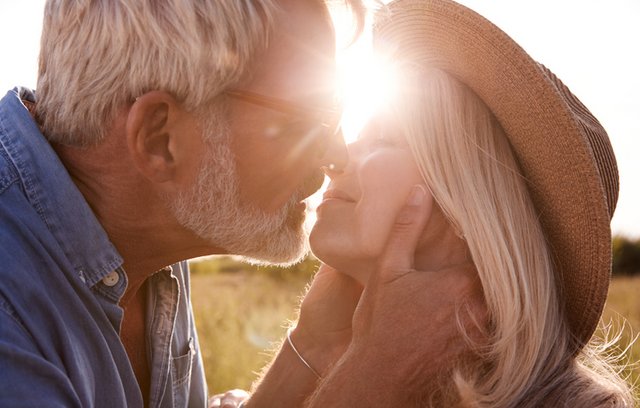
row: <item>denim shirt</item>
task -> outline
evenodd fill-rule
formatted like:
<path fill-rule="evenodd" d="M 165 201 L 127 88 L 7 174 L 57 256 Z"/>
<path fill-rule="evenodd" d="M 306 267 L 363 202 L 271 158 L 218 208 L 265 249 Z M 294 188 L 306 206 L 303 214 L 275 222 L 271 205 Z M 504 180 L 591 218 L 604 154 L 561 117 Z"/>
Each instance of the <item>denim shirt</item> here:
<path fill-rule="evenodd" d="M 14 88 L 0 102 L 0 407 L 143 407 L 143 398 L 119 334 L 123 313 L 118 303 L 126 288 L 127 278 L 122 259 L 52 148 L 41 133 L 23 101 L 35 102 L 35 94 L 23 88 Z M 185 261 L 157 272 L 147 280 L 146 339 L 151 381 L 149 407 L 205 407 L 207 390 L 190 302 L 188 269 Z"/>

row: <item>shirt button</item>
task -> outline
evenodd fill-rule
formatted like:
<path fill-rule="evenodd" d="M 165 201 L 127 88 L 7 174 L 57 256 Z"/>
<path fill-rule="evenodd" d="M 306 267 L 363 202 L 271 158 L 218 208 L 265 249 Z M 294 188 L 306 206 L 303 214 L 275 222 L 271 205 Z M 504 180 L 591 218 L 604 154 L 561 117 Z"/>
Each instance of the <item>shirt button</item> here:
<path fill-rule="evenodd" d="M 111 287 L 115 285 L 119 282 L 120 277 L 118 273 L 115 271 L 113 271 L 107 275 L 102 279 L 102 283 L 107 286 Z"/>

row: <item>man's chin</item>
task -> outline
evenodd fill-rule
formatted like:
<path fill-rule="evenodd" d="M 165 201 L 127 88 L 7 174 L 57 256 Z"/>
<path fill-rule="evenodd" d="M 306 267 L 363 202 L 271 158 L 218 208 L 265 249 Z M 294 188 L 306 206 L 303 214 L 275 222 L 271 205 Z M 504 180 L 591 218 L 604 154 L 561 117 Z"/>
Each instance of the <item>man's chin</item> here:
<path fill-rule="evenodd" d="M 249 240 L 242 242 L 237 242 L 227 248 L 228 252 L 238 255 L 245 261 L 252 264 L 261 265 L 273 265 L 285 267 L 290 266 L 299 262 L 304 259 L 309 252 L 308 238 L 304 229 L 305 213 L 304 209 L 300 210 L 296 205 L 288 211 L 286 219 L 280 227 L 270 232 L 261 233 L 254 236 Z"/>
<path fill-rule="evenodd" d="M 240 256 L 241 260 L 250 264 L 260 266 L 276 266 L 286 268 L 294 265 L 303 261 L 308 253 L 308 251 L 303 251 L 303 252 L 294 257 L 290 257 L 279 259 L 271 259 L 257 258 L 249 256 Z"/>
<path fill-rule="evenodd" d="M 304 232 L 300 232 L 299 237 L 288 242 L 281 241 L 277 249 L 273 243 L 266 247 L 245 255 L 241 255 L 242 259 L 250 264 L 266 266 L 270 265 L 273 266 L 288 267 L 301 261 L 309 254 L 309 246 Z"/>

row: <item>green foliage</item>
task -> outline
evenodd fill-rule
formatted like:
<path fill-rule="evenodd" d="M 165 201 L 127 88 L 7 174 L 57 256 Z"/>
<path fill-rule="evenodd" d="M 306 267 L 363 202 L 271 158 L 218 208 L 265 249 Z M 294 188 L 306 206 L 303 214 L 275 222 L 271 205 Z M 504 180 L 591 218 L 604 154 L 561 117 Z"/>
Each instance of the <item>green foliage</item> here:
<path fill-rule="evenodd" d="M 640 274 L 640 239 L 633 240 L 620 236 L 613 237 L 613 275 L 631 275 Z"/>

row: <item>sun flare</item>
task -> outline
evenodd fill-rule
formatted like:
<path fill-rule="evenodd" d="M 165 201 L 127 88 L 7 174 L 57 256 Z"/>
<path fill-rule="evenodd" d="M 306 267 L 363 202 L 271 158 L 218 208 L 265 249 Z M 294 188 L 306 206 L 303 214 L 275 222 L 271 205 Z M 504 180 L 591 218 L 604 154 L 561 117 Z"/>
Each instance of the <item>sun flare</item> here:
<path fill-rule="evenodd" d="M 373 55 L 368 55 L 361 58 L 351 60 L 340 68 L 340 73 L 338 86 L 343 96 L 343 131 L 346 143 L 350 143 L 356 140 L 359 132 L 363 126 L 380 106 L 391 97 L 394 86 L 394 73 L 389 64 L 381 58 Z"/>
<path fill-rule="evenodd" d="M 397 82 L 397 76 L 392 63 L 381 55 L 376 55 L 373 50 L 370 26 L 366 26 L 364 31 L 355 43 L 345 46 L 352 38 L 353 21 L 350 13 L 339 7 L 332 10 L 335 27 L 337 48 L 336 59 L 337 70 L 336 83 L 338 94 L 341 98 L 343 107 L 342 128 L 344 138 L 347 145 L 356 140 L 362 128 L 375 112 L 379 108 L 393 96 Z M 315 209 L 320 202 L 323 193 L 328 183 L 328 177 L 322 188 L 307 200 L 308 207 L 305 227 L 308 232 L 316 221 Z"/>
<path fill-rule="evenodd" d="M 342 98 L 343 106 L 343 116 L 342 125 L 345 141 L 350 143 L 356 140 L 362 127 L 379 107 L 392 96 L 396 83 L 396 75 L 391 62 L 380 55 L 375 54 L 372 47 L 371 34 L 369 30 L 365 30 L 356 43 L 346 47 L 338 46 L 337 59 L 337 87 Z M 338 23 L 336 27 L 338 42 L 344 44 L 346 36 Z"/>

